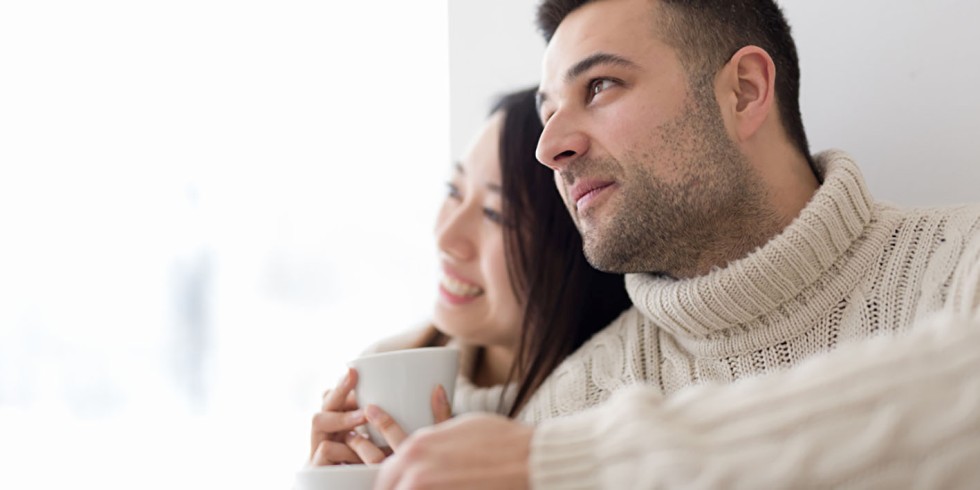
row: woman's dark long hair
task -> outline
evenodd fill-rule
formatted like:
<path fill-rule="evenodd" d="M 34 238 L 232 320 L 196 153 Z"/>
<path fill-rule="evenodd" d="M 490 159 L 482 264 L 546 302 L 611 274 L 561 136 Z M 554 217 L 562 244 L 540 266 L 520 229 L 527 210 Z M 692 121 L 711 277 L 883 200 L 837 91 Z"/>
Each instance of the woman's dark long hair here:
<path fill-rule="evenodd" d="M 535 99 L 536 87 L 504 95 L 493 107 L 491 114 L 503 111 L 504 117 L 500 140 L 501 187 L 505 253 L 510 280 L 516 294 L 526 305 L 515 364 L 511 369 L 510 380 L 519 382 L 516 398 L 509 411 L 509 417 L 515 417 L 552 371 L 587 340 L 610 323 L 631 304 L 626 292 L 622 275 L 604 273 L 593 268 L 585 259 L 581 237 L 557 191 L 552 170 L 536 161 L 535 152 L 543 128 L 537 113 Z"/>
<path fill-rule="evenodd" d="M 536 146 L 543 129 L 536 110 L 535 87 L 505 95 L 494 104 L 491 113 L 503 112 L 504 116 L 499 144 L 504 248 L 509 278 L 515 294 L 525 305 L 515 362 L 510 371 L 507 382 L 518 381 L 518 391 L 507 415 L 515 417 L 534 393 L 557 366 L 587 340 L 610 323 L 631 304 L 626 292 L 622 275 L 604 273 L 593 268 L 584 257 L 582 240 L 557 191 L 552 171 L 535 159 Z M 425 346 L 444 345 L 450 338 L 433 326 L 420 344 Z M 477 349 L 477 363 L 481 362 L 482 349 Z"/>

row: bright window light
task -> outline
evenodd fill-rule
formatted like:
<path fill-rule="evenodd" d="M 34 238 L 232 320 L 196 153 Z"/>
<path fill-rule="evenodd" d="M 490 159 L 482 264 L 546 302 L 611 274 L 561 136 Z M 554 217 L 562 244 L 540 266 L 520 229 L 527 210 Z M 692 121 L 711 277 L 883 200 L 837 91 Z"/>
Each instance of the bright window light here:
<path fill-rule="evenodd" d="M 308 454 L 309 423 L 322 391 L 335 383 L 347 362 L 370 343 L 425 321 L 435 297 L 436 257 L 431 232 L 449 165 L 447 8 L 445 2 L 232 1 L 228 0 L 109 1 L 38 0 L 0 3 L 0 462 L 0 488 L 287 488 Z"/>

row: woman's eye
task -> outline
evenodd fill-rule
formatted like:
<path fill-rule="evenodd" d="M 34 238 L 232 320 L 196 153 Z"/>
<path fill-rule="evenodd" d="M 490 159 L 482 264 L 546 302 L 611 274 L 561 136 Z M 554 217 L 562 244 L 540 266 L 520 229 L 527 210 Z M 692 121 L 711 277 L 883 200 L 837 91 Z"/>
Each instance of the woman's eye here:
<path fill-rule="evenodd" d="M 485 217 L 491 221 L 497 224 L 503 224 L 503 218 L 500 212 L 490 208 L 484 208 L 483 212 Z"/>
<path fill-rule="evenodd" d="M 447 197 L 458 200 L 461 199 L 461 194 L 457 186 L 451 182 L 447 184 Z"/>
<path fill-rule="evenodd" d="M 547 125 L 548 120 L 552 117 L 552 113 L 541 113 L 540 115 L 539 113 L 540 120 L 542 125 Z"/>
<path fill-rule="evenodd" d="M 594 79 L 590 81 L 589 88 L 589 101 L 601 92 L 609 88 L 613 85 L 614 81 L 607 79 L 600 78 L 598 79 Z"/>

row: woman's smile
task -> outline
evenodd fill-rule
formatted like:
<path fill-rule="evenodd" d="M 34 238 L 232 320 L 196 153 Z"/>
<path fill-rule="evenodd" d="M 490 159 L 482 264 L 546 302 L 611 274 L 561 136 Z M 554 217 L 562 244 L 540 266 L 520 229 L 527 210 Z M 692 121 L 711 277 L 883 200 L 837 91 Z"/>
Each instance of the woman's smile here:
<path fill-rule="evenodd" d="M 446 272 L 443 276 L 440 282 L 440 292 L 444 298 L 453 304 L 463 304 L 471 301 L 484 294 L 483 289 L 476 285 L 453 276 Z"/>

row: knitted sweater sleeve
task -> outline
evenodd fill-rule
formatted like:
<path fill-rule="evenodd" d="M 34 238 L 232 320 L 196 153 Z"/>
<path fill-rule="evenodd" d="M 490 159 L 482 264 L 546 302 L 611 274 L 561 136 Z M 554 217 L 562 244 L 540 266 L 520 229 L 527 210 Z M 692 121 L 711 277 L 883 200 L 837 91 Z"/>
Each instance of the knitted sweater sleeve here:
<path fill-rule="evenodd" d="M 789 370 L 728 385 L 704 385 L 685 390 L 668 400 L 651 388 L 635 387 L 621 392 L 601 407 L 539 425 L 532 440 L 531 473 L 533 489 L 597 488 L 799 488 L 803 487 L 958 488 L 980 484 L 980 361 L 980 318 L 975 314 L 950 313 L 934 316 L 905 336 L 875 339 L 842 347 Z"/>

